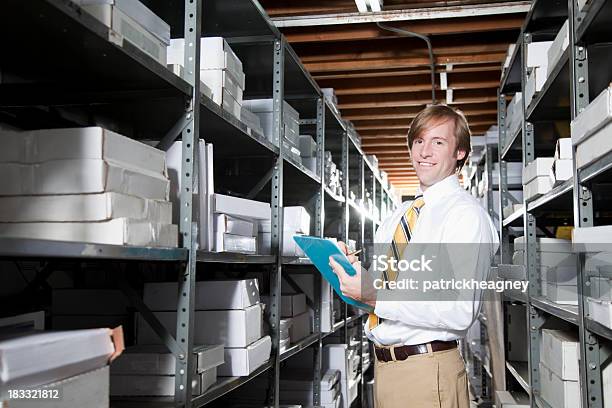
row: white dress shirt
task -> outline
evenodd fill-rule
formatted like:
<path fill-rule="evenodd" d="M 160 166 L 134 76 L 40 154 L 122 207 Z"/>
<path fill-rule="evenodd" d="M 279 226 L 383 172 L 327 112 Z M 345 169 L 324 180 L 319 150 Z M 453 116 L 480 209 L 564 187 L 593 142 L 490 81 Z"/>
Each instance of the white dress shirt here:
<path fill-rule="evenodd" d="M 499 241 L 496 229 L 487 212 L 476 199 L 460 186 L 457 176 L 453 175 L 433 185 L 423 192 L 424 205 L 421 209 L 412 236 L 411 243 L 474 243 L 486 245 L 463 245 L 469 248 L 469 254 L 463 260 L 475 280 L 487 280 L 492 259 L 499 246 Z M 428 300 L 405 301 L 395 300 L 376 301 L 375 314 L 384 319 L 381 323 L 370 331 L 366 321 L 365 332 L 369 339 L 379 345 L 409 345 L 427 343 L 435 340 L 448 341 L 455 340 L 463 337 L 478 315 L 480 306 L 481 290 L 475 289 L 469 293 L 471 300 L 462 300 L 437 302 Z M 375 244 L 390 243 L 399 222 L 410 206 L 411 202 L 405 202 L 376 230 Z"/>

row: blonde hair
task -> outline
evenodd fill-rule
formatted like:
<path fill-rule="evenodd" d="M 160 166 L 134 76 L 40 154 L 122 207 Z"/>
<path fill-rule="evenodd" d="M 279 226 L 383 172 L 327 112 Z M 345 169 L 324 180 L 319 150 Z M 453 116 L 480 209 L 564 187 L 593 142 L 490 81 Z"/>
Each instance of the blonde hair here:
<path fill-rule="evenodd" d="M 457 161 L 456 170 L 460 170 L 466 162 L 471 150 L 471 132 L 466 118 L 463 113 L 459 110 L 454 109 L 444 104 L 435 104 L 427 107 L 417 114 L 412 122 L 407 136 L 409 149 L 411 149 L 415 139 L 420 136 L 425 129 L 433 123 L 438 123 L 445 122 L 449 120 L 453 120 L 455 127 L 455 135 L 457 142 L 457 151 L 466 151 L 465 157 Z"/>

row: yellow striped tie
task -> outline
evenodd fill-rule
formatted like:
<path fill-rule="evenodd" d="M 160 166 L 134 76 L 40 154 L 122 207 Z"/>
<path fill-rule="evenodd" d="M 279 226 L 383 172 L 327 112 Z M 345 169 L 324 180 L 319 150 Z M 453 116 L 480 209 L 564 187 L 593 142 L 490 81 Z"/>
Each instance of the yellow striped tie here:
<path fill-rule="evenodd" d="M 388 258 L 393 258 L 401 261 L 403 252 L 410 241 L 415 226 L 421 209 L 425 203 L 422 196 L 417 196 L 410 207 L 402 217 L 394 233 L 390 246 L 388 254 Z M 383 272 L 383 278 L 387 281 L 396 281 L 398 274 L 398 270 L 388 270 Z M 369 313 L 368 326 L 370 330 L 377 326 L 379 323 L 379 317 L 373 313 Z"/>

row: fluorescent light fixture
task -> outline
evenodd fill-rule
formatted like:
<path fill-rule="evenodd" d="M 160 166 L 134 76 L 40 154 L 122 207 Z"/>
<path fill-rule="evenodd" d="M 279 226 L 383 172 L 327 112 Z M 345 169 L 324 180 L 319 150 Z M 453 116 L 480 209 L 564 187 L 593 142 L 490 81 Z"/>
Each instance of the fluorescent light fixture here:
<path fill-rule="evenodd" d="M 368 0 L 355 0 L 358 10 L 360 13 L 364 13 L 368 12 L 368 10 L 366 2 Z"/>
<path fill-rule="evenodd" d="M 382 6 L 383 0 L 368 0 L 370 8 L 372 12 L 379 12 L 382 10 Z"/>

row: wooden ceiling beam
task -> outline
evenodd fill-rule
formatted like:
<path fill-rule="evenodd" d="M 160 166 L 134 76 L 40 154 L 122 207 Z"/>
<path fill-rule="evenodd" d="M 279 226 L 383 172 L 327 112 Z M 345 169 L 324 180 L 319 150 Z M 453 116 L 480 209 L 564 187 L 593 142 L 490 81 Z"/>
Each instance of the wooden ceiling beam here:
<path fill-rule="evenodd" d="M 479 33 L 489 31 L 514 30 L 520 29 L 524 21 L 524 17 L 521 13 L 512 15 L 497 15 L 484 19 L 477 17 L 397 22 L 391 25 L 394 27 L 427 35 L 440 35 L 474 33 Z M 381 29 L 374 24 L 353 24 L 349 25 L 341 25 L 324 27 L 316 27 L 287 28 L 282 31 L 291 43 L 368 40 L 398 37 L 393 33 Z"/>
<path fill-rule="evenodd" d="M 345 119 L 353 121 L 380 119 L 412 119 L 422 110 L 418 107 L 397 107 L 393 108 L 356 109 L 343 109 L 342 116 Z M 491 103 L 476 107 L 470 107 L 463 112 L 468 118 L 473 116 L 486 115 L 494 115 L 498 113 L 495 104 Z"/>
<path fill-rule="evenodd" d="M 421 75 L 425 74 L 429 75 L 431 69 L 425 68 L 394 68 L 396 69 L 380 70 L 374 70 L 370 71 L 366 70 L 353 72 L 337 71 L 339 72 L 331 72 L 323 74 L 313 75 L 313 78 L 318 81 L 340 79 L 373 78 L 392 76 L 406 76 Z M 501 70 L 501 66 L 497 63 L 493 63 L 489 64 L 480 64 L 473 66 L 468 65 L 455 67 L 450 72 L 456 73 L 471 72 L 487 72 L 491 71 L 499 73 Z M 439 65 L 436 70 L 436 73 L 447 72 L 445 65 Z"/>
<path fill-rule="evenodd" d="M 424 108 L 427 104 L 431 103 L 431 91 L 419 91 L 421 92 L 399 93 L 380 95 L 375 94 L 353 95 L 346 95 L 339 97 L 339 107 L 342 112 L 346 109 L 369 108 L 406 107 L 415 106 Z M 479 104 L 490 102 L 497 102 L 497 93 L 496 89 L 490 88 L 485 89 L 469 90 L 456 90 L 453 94 L 453 101 L 452 105 Z M 444 92 L 437 92 L 436 95 L 439 101 L 444 100 Z"/>

